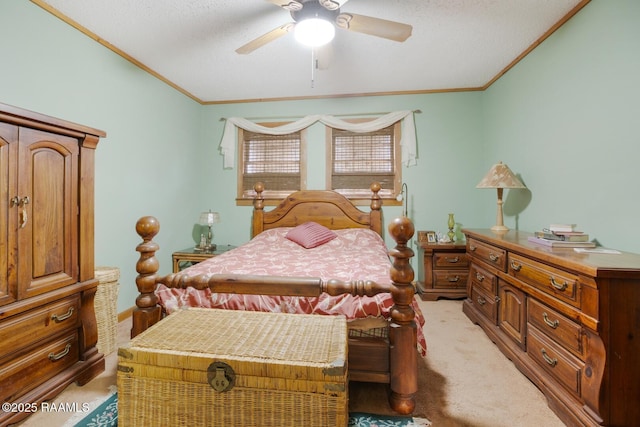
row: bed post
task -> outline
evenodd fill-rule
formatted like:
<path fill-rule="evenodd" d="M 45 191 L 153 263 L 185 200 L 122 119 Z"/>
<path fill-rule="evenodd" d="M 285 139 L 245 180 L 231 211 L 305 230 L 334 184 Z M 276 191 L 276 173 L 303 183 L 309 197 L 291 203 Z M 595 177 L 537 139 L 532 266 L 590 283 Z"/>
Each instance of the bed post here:
<path fill-rule="evenodd" d="M 254 190 L 256 193 L 253 202 L 254 209 L 252 219 L 252 226 L 251 237 L 254 237 L 263 231 L 264 211 L 264 198 L 262 194 L 264 190 L 264 184 L 261 182 L 259 182 L 254 185 Z"/>
<path fill-rule="evenodd" d="M 391 322 L 389 330 L 390 350 L 390 404 L 393 410 L 402 414 L 411 414 L 415 408 L 414 396 L 417 391 L 418 376 L 417 369 L 417 352 L 416 348 L 417 334 L 415 320 L 415 313 L 411 305 L 413 301 L 415 292 L 412 282 L 414 278 L 414 272 L 409 261 L 414 254 L 413 250 L 406 245 L 414 233 L 414 225 L 410 219 L 404 216 L 395 219 L 389 224 L 388 229 L 390 234 L 396 242 L 396 247 L 390 251 L 393 261 L 390 275 L 392 283 L 391 293 L 393 298 L 394 305 L 391 310 Z"/>
<path fill-rule="evenodd" d="M 133 325 L 131 331 L 132 338 L 160 320 L 161 312 L 157 297 L 154 292 L 156 287 L 156 278 L 159 267 L 159 263 L 155 256 L 155 252 L 160 248 L 152 239 L 156 236 L 159 231 L 160 227 L 158 220 L 154 217 L 150 216 L 146 216 L 139 219 L 136 225 L 136 231 L 143 240 L 136 248 L 136 251 L 140 252 L 140 257 L 136 265 L 136 270 L 139 274 L 136 278 L 136 284 L 140 294 L 136 299 L 136 307 L 133 312 Z"/>
<path fill-rule="evenodd" d="M 370 219 L 371 229 L 377 233 L 382 236 L 383 235 L 382 228 L 382 213 L 381 209 L 382 205 L 382 201 L 378 193 L 381 189 L 381 184 L 378 182 L 373 182 L 370 188 L 372 192 L 370 208 Z"/>

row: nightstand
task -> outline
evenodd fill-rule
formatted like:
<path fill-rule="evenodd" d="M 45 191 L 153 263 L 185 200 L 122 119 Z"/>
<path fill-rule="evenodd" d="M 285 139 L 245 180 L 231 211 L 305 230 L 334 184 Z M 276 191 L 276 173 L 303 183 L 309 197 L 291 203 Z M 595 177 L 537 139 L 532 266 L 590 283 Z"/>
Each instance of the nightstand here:
<path fill-rule="evenodd" d="M 217 245 L 216 250 L 212 251 L 205 251 L 197 249 L 193 247 L 174 252 L 172 255 L 173 263 L 173 272 L 176 273 L 185 268 L 221 254 L 235 248 L 237 246 L 227 245 Z"/>
<path fill-rule="evenodd" d="M 432 243 L 422 242 L 418 243 L 422 263 L 419 267 L 421 280 L 417 284 L 417 289 L 422 300 L 434 301 L 441 297 L 448 298 L 465 298 L 467 293 L 467 284 L 469 264 L 466 252 L 466 241 L 458 241 L 453 243 Z"/>

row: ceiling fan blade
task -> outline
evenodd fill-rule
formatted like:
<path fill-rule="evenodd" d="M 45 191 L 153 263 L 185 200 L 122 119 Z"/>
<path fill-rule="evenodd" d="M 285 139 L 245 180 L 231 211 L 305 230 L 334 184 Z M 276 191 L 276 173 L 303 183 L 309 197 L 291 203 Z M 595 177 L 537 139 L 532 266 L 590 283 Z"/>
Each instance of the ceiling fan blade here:
<path fill-rule="evenodd" d="M 341 13 L 336 20 L 336 25 L 341 28 L 357 32 L 375 36 L 401 42 L 405 41 L 412 34 L 412 26 L 407 24 L 362 15 L 347 13 Z"/>
<path fill-rule="evenodd" d="M 343 6 L 349 0 L 319 0 L 319 2 L 322 6 L 328 10 L 336 10 Z"/>
<path fill-rule="evenodd" d="M 282 25 L 259 37 L 251 41 L 235 50 L 239 54 L 248 54 L 270 42 L 271 42 L 288 33 L 295 25 L 295 23 L 292 22 Z"/>
<path fill-rule="evenodd" d="M 290 11 L 296 11 L 301 10 L 303 6 L 301 2 L 294 0 L 266 0 L 269 2 Z"/>

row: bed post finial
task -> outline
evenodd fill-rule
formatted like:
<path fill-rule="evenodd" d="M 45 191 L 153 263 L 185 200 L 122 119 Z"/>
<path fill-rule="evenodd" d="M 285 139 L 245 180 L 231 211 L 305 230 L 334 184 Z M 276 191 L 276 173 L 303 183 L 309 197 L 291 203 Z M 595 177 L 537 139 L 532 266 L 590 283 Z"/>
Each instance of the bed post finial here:
<path fill-rule="evenodd" d="M 264 209 L 264 199 L 263 192 L 265 188 L 264 184 L 261 182 L 257 182 L 254 186 L 255 195 L 254 197 L 253 204 L 254 208 L 252 220 L 252 232 L 251 236 L 252 238 L 263 231 Z"/>
<path fill-rule="evenodd" d="M 413 285 L 414 271 L 409 261 L 414 255 L 413 250 L 407 246 L 415 231 L 412 221 L 406 217 L 400 217 L 395 219 L 389 224 L 388 229 L 391 236 L 396 242 L 395 248 L 390 251 L 393 261 L 390 276 L 392 281 L 391 294 L 395 305 L 391 309 L 391 322 L 389 330 L 391 375 L 390 384 L 391 391 L 390 404 L 395 411 L 404 414 L 411 414 L 415 408 L 415 395 L 418 386 L 417 369 L 417 352 L 415 347 L 417 331 L 415 321 L 415 313 L 411 305 L 414 299 L 415 289 Z"/>
<path fill-rule="evenodd" d="M 160 227 L 158 220 L 154 217 L 150 216 L 146 216 L 139 219 L 136 224 L 136 232 L 144 241 L 136 246 L 136 251 L 140 252 L 140 257 L 136 265 L 136 270 L 139 274 L 136 278 L 136 284 L 140 294 L 136 299 L 136 307 L 133 313 L 133 326 L 131 332 L 132 338 L 160 320 L 161 310 L 157 303 L 158 299 L 154 292 L 156 285 L 155 279 L 159 268 L 159 263 L 155 256 L 155 252 L 160 248 L 152 239 L 156 236 L 159 231 Z"/>
<path fill-rule="evenodd" d="M 372 192 L 370 209 L 371 207 L 370 218 L 371 224 L 378 224 L 380 227 L 373 226 L 372 229 L 377 233 L 383 237 L 382 214 L 381 208 L 382 206 L 382 200 L 378 194 L 382 187 L 379 182 L 373 182 L 370 187 Z"/>

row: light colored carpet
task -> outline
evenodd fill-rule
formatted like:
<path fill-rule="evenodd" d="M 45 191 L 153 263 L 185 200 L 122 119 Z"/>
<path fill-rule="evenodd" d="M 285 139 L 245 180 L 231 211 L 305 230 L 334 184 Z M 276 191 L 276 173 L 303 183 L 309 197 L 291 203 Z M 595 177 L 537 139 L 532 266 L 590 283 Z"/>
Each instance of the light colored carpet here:
<path fill-rule="evenodd" d="M 434 427 L 527 427 L 531 426 L 560 427 L 565 426 L 547 406 L 546 400 L 536 387 L 520 373 L 486 336 L 479 327 L 471 323 L 463 313 L 461 301 L 441 300 L 434 302 L 420 301 L 427 322 L 425 330 L 428 348 L 428 357 L 420 360 L 419 377 L 419 389 L 414 416 L 428 418 Z M 96 402 L 105 399 L 115 382 L 117 356 L 115 351 L 106 358 L 106 372 L 83 387 L 70 386 L 54 401 L 71 403 Z M 380 385 L 362 384 L 351 384 L 350 410 L 356 412 L 391 413 L 386 400 L 386 388 Z M 19 425 L 25 427 L 52 427 L 61 426 L 75 414 L 67 413 L 44 413 L 38 412 Z M 131 324 L 129 319 L 119 325 L 118 343 L 122 344 L 128 340 Z"/>

